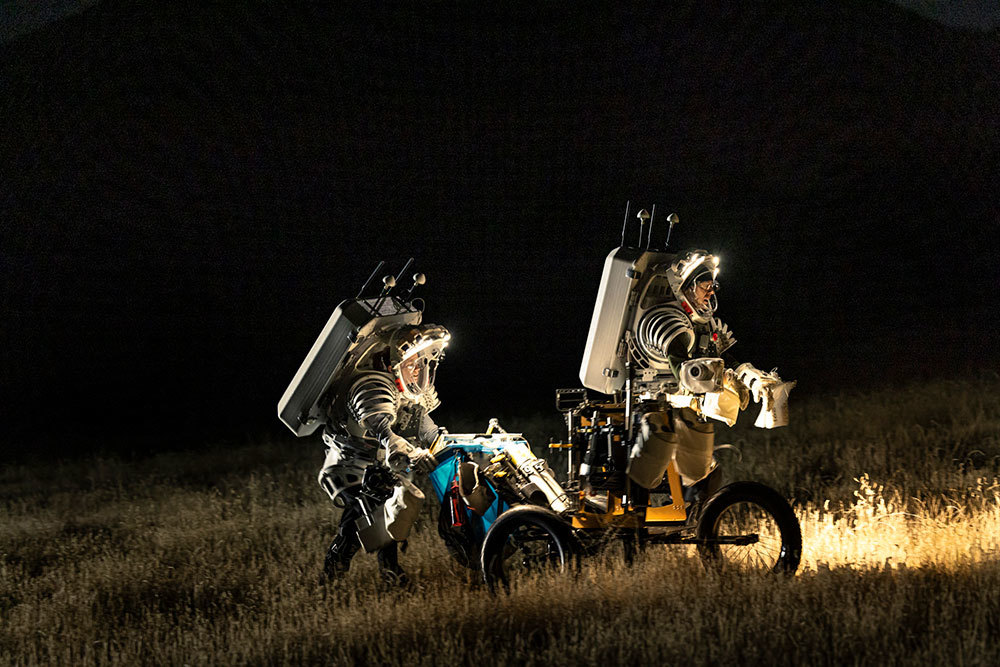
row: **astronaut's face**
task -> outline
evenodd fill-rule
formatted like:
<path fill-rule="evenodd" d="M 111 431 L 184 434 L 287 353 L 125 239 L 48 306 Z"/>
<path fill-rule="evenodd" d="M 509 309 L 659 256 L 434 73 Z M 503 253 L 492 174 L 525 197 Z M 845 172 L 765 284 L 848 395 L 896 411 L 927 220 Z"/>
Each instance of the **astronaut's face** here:
<path fill-rule="evenodd" d="M 694 307 L 700 310 L 707 308 L 710 304 L 710 300 L 717 290 L 717 283 L 706 275 L 706 278 L 697 280 L 688 292 L 688 297 Z"/>
<path fill-rule="evenodd" d="M 418 355 L 402 361 L 399 367 L 399 373 L 400 379 L 410 392 L 414 394 L 421 394 L 433 385 L 437 362 L 422 355 Z"/>

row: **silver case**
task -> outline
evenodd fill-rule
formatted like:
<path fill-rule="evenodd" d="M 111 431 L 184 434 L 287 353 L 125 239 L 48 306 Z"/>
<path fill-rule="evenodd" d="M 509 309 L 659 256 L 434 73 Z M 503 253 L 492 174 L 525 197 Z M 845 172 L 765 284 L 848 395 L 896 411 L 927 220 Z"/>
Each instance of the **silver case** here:
<path fill-rule="evenodd" d="M 649 266 L 669 261 L 674 255 L 665 253 L 620 247 L 612 251 L 606 259 L 580 370 L 580 379 L 585 387 L 607 394 L 622 390 L 626 379 L 624 354 L 619 354 L 620 346 L 626 327 L 632 325 L 640 290 L 651 277 L 644 274 Z"/>
<path fill-rule="evenodd" d="M 390 326 L 407 324 L 414 325 L 421 323 L 421 312 L 407 308 L 399 313 L 400 304 L 390 298 L 384 299 L 377 316 L 373 310 L 379 299 L 346 300 L 337 306 L 279 401 L 277 410 L 279 419 L 298 437 L 310 435 L 326 421 L 325 406 L 318 405 L 322 397 L 334 379 L 343 361 L 359 342 L 372 333 Z"/>

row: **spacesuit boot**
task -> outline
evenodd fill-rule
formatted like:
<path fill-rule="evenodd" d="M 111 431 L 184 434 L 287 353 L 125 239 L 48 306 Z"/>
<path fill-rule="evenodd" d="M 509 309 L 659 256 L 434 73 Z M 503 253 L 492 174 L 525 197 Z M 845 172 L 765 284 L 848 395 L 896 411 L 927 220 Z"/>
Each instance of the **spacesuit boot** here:
<path fill-rule="evenodd" d="M 381 578 L 386 582 L 393 585 L 404 586 L 410 581 L 405 572 L 398 563 L 398 544 L 394 542 L 378 550 L 377 557 Z"/>
<path fill-rule="evenodd" d="M 362 545 L 354 531 L 342 531 L 332 542 L 326 554 L 324 561 L 324 572 L 327 578 L 331 580 L 338 579 L 349 570 L 350 562 Z"/>

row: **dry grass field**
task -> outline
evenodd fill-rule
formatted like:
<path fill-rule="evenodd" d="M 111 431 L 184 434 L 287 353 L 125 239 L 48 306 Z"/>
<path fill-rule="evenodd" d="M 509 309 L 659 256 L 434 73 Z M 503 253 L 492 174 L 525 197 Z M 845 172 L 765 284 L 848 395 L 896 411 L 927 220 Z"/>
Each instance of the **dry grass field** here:
<path fill-rule="evenodd" d="M 321 585 L 318 575 L 334 516 L 314 480 L 321 456 L 319 443 L 271 442 L 196 453 L 166 453 L 131 462 L 114 458 L 6 466 L 0 474 L 0 664 L 541 664 L 1000 664 L 1000 380 L 995 378 L 936 384 L 793 402 L 793 426 L 766 432 L 750 428 L 751 418 L 718 438 L 740 449 L 719 452 L 730 479 L 759 479 L 791 497 L 803 527 L 803 565 L 793 578 L 749 577 L 707 570 L 687 548 L 650 547 L 629 569 L 615 550 L 586 562 L 579 573 L 539 577 L 495 598 L 449 560 L 429 513 L 401 559 L 415 581 L 409 590 L 387 590 L 377 580 L 375 558 L 359 555 L 345 580 Z M 559 432 L 557 418 L 550 423 L 505 424 L 509 430 L 523 430 L 539 445 Z"/>

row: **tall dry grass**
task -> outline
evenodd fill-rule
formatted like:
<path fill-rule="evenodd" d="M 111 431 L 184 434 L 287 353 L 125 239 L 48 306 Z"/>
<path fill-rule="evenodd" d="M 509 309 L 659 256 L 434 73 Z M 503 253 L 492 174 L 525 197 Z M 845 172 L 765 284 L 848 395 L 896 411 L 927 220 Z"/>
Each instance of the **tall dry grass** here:
<path fill-rule="evenodd" d="M 6 467 L 0 475 L 0 664 L 162 664 L 409 663 L 644 664 L 656 662 L 775 664 L 998 664 L 1000 621 L 1000 384 L 995 378 L 812 400 L 796 405 L 791 428 L 769 432 L 740 427 L 719 435 L 739 447 L 742 457 L 720 451 L 729 477 L 761 479 L 794 498 L 804 537 L 803 566 L 794 578 L 742 577 L 706 570 L 686 548 L 652 547 L 628 569 L 614 547 L 570 575 L 540 577 L 494 598 L 448 558 L 428 513 L 401 559 L 416 582 L 410 590 L 385 589 L 378 581 L 374 558 L 359 555 L 344 581 L 320 584 L 317 576 L 335 516 L 313 482 L 321 454 L 315 444 L 277 442 L 191 454 L 161 454 L 138 462 L 108 459 Z"/>

